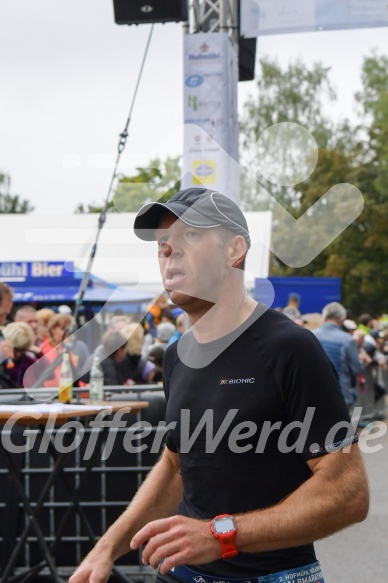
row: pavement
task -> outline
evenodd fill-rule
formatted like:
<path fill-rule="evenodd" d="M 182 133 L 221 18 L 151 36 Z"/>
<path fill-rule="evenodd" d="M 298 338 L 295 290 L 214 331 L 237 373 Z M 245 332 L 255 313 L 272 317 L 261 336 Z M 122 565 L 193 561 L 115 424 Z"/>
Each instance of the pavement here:
<path fill-rule="evenodd" d="M 365 521 L 332 536 L 317 542 L 315 545 L 317 556 L 321 563 L 325 583 L 388 583 L 388 421 L 384 420 L 375 425 L 374 431 L 379 432 L 374 434 L 374 441 L 368 441 L 366 445 L 370 447 L 382 445 L 378 451 L 363 454 L 368 474 L 370 484 L 371 500 L 369 515 Z M 362 448 L 363 441 L 362 436 L 359 441 Z M 381 434 L 385 431 L 385 435 Z"/>

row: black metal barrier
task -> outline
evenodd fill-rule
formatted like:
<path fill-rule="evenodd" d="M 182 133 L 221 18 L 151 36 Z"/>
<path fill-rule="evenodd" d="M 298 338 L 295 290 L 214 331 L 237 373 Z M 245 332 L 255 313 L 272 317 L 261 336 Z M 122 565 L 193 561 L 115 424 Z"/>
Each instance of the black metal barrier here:
<path fill-rule="evenodd" d="M 387 415 L 387 407 L 386 396 L 388 393 L 388 372 L 378 365 L 373 363 L 365 367 L 364 380 L 361 384 L 358 398 L 354 407 L 362 407 L 362 413 L 360 419 L 361 424 L 365 425 L 370 422 L 384 419 Z"/>
<path fill-rule="evenodd" d="M 160 423 L 165 419 L 165 399 L 160 385 L 130 387 L 105 387 L 105 396 L 113 400 L 147 400 L 150 406 L 135 413 L 125 413 L 121 419 L 123 427 L 113 427 L 111 451 L 106 451 L 108 441 L 102 444 L 95 463 L 80 496 L 82 509 L 96 536 L 101 536 L 123 511 L 158 458 L 163 445 L 164 428 Z M 42 487 L 53 468 L 53 459 L 42 443 L 42 433 L 35 427 L 15 426 L 12 431 L 12 442 L 20 446 L 26 443 L 26 437 L 30 436 L 32 447 L 23 453 L 12 454 L 17 471 L 21 474 L 25 492 L 36 507 Z M 6 563 L 24 528 L 27 520 L 23 506 L 12 485 L 3 454 L 0 447 L 0 569 Z M 61 540 L 52 553 L 59 572 L 64 575 L 69 575 L 93 546 L 88 533 L 78 514 L 71 512 L 63 528 Z M 388 373 L 375 365 L 368 365 L 365 372 L 365 381 L 355 406 L 363 407 L 360 421 L 365 424 L 386 417 L 386 399 L 382 389 L 388 388 Z M 69 494 L 62 480 L 58 479 L 51 486 L 39 516 L 39 521 L 48 545 L 52 545 L 61 522 L 69 506 Z M 79 485 L 87 462 L 85 458 L 92 431 L 89 423 L 80 419 L 80 423 L 84 423 L 84 431 L 82 439 L 76 448 L 66 456 L 65 475 L 73 489 Z M 140 553 L 132 552 L 116 562 L 130 578 L 140 581 L 152 576 L 152 568 L 142 566 Z M 13 575 L 39 562 L 42 558 L 36 536 L 30 531 Z M 1 390 L 1 401 L 16 402 L 21 399 L 42 399 L 46 393 L 49 397 L 55 395 L 55 390 L 37 389 L 29 395 L 23 390 Z M 133 424 L 149 423 L 149 434 L 136 444 L 144 446 L 136 451 L 131 450 L 124 438 L 130 430 L 133 434 L 140 430 Z M 59 427 L 53 433 L 54 440 L 58 434 L 59 444 L 63 441 L 64 430 Z M 9 577 L 7 583 L 15 581 L 14 577 Z M 86 389 L 78 389 L 75 394 L 81 393 Z"/>
<path fill-rule="evenodd" d="M 139 386 L 128 394 L 128 387 L 109 388 L 111 399 L 120 401 L 141 399 L 149 402 L 149 407 L 138 412 L 120 415 L 120 428 L 113 422 L 106 442 L 101 444 L 90 474 L 79 497 L 82 509 L 98 539 L 123 511 L 158 458 L 163 446 L 164 431 L 157 425 L 165 418 L 165 398 L 160 386 Z M 25 492 L 36 509 L 40 493 L 54 465 L 53 458 L 45 446 L 43 434 L 38 428 L 15 425 L 10 432 L 10 438 L 15 445 L 24 445 L 30 440 L 25 452 L 12 454 L 13 460 L 22 478 Z M 0 447 L 0 569 L 3 569 L 25 526 L 27 519 L 23 506 L 13 488 L 2 450 Z M 66 576 L 72 572 L 93 545 L 79 516 L 73 512 L 69 512 L 63 528 L 61 539 L 52 552 L 59 574 Z M 69 506 L 69 493 L 63 480 L 58 477 L 50 488 L 39 515 L 39 523 L 49 548 L 55 540 L 55 536 Z M 66 480 L 74 490 L 79 484 L 93 446 L 91 418 L 78 418 L 84 429 L 80 434 L 77 446 L 67 454 L 64 469 Z M 7 578 L 7 583 L 13 581 L 18 572 L 35 565 L 43 559 L 34 531 L 30 531 L 12 577 Z M 122 572 L 139 579 L 149 576 L 152 570 L 142 565 L 140 552 L 132 552 L 118 560 L 116 564 L 121 565 Z M 138 424 L 147 424 L 149 434 L 138 441 L 128 439 L 128 435 L 139 434 Z M 53 430 L 52 438 L 60 444 L 65 444 L 66 432 L 59 426 Z"/>

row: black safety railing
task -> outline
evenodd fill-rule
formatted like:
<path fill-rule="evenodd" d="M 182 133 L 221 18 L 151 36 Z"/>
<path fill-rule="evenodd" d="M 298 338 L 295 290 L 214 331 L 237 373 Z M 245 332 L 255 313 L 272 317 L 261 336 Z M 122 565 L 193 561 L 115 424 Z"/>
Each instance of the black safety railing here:
<path fill-rule="evenodd" d="M 8 403 L 19 399 L 23 401 L 32 401 L 35 399 L 40 402 L 54 400 L 58 395 L 58 387 L 39 387 L 32 389 L 19 388 L 4 389 L 0 388 L 0 403 Z M 141 394 L 143 393 L 163 391 L 162 384 L 146 384 L 144 385 L 117 385 L 104 387 L 104 396 L 109 400 L 113 395 L 127 398 L 136 398 L 141 399 Z M 88 393 L 88 387 L 73 387 L 74 402 L 80 402 L 83 394 Z"/>
<path fill-rule="evenodd" d="M 122 513 L 157 460 L 163 447 L 164 435 L 163 427 L 159 423 L 165 418 L 165 399 L 160 385 L 130 386 L 105 387 L 105 397 L 115 401 L 127 401 L 146 400 L 150 406 L 135 413 L 127 412 L 116 418 L 113 413 L 108 418 L 111 423 L 104 440 L 94 445 L 92 418 L 78 418 L 79 442 L 72 452 L 67 453 L 62 477 L 58 477 L 51 486 L 39 511 L 39 523 L 52 554 L 60 576 L 67 577 L 81 561 L 93 545 L 93 534 L 95 542 L 118 517 Z M 39 495 L 54 467 L 54 459 L 48 450 L 43 437 L 45 432 L 35 426 L 28 427 L 19 425 L 7 430 L 3 427 L 1 438 L 7 438 L 20 446 L 29 444 L 22 453 L 12 454 L 16 468 L 20 475 L 24 490 L 34 509 L 38 507 Z M 12 550 L 18 542 L 28 520 L 22 503 L 13 487 L 1 448 L 0 450 L 0 570 L 6 565 Z M 7 583 L 15 582 L 24 571 L 39 564 L 42 558 L 36 534 L 30 529 L 21 553 L 10 577 L 6 579 Z M 141 564 L 141 552 L 131 552 L 117 562 L 121 572 L 132 580 L 145 580 L 154 576 L 154 570 Z M 17 396 L 33 402 L 37 398 L 41 402 L 56 395 L 57 389 L 33 389 L 30 394 L 16 389 L 1 391 L 3 402 L 8 398 L 12 403 Z M 69 512 L 69 492 L 80 487 L 91 454 L 95 455 L 92 468 L 78 496 L 78 502 L 87 521 L 82 520 L 79 512 Z M 64 446 L 68 427 L 55 427 L 52 431 L 51 440 L 54 446 Z M 75 395 L 85 394 L 86 388 L 74 389 Z M 146 435 L 141 439 L 142 428 L 146 427 Z M 49 569 L 45 567 L 40 572 L 47 575 Z M 57 540 L 58 529 L 61 529 L 61 538 Z M 84 527 L 87 522 L 91 528 Z"/>
<path fill-rule="evenodd" d="M 135 413 L 126 413 L 111 426 L 105 439 L 97 445 L 98 449 L 94 462 L 84 486 L 79 493 L 79 504 L 96 538 L 102 535 L 123 511 L 158 458 L 163 447 L 165 408 L 165 400 L 161 385 L 134 385 L 104 387 L 105 398 L 113 401 L 127 401 L 146 400 L 150 406 Z M 59 573 L 64 576 L 69 575 L 93 545 L 91 536 L 78 512 L 69 512 L 69 492 L 62 480 L 56 480 L 51 486 L 40 511 L 39 519 L 47 545 L 54 545 L 52 553 Z M 24 445 L 29 438 L 31 446 L 22 454 L 14 454 L 15 465 L 22 479 L 25 492 L 32 502 L 32 507 L 37 508 L 40 492 L 54 466 L 53 456 L 44 447 L 43 432 L 36 427 L 17 426 L 12 430 L 15 435 L 9 437 Z M 13 487 L 0 449 L 0 568 L 6 561 L 10 553 L 19 540 L 27 519 L 21 502 Z M 385 392 L 388 388 L 388 372 L 373 364 L 366 367 L 364 378 L 356 405 L 362 408 L 360 423 L 364 425 L 387 417 L 387 400 Z M 79 488 L 87 463 L 93 447 L 89 445 L 93 437 L 93 429 L 88 418 L 78 419 L 83 428 L 79 444 L 67 456 L 63 473 L 73 489 Z M 19 402 L 50 401 L 56 397 L 58 389 L 39 388 L 31 390 L 18 389 L 0 390 L 1 402 Z M 19 572 L 39 563 L 41 555 L 34 532 L 30 532 L 24 542 L 23 551 L 7 583 L 13 583 Z M 154 576 L 153 570 L 142 565 L 140 553 L 130 553 L 117 562 L 122 572 L 133 580 L 144 581 Z M 66 429 L 59 426 L 52 433 L 53 445 L 64 443 Z M 82 401 L 82 395 L 87 392 L 88 388 L 74 388 L 75 401 Z M 60 541 L 56 541 L 58 528 L 62 529 Z M 8 431 L 3 428 L 1 438 Z M 65 513 L 68 517 L 63 525 Z M 144 430 L 143 438 L 139 433 Z"/>
<path fill-rule="evenodd" d="M 362 377 L 363 381 L 360 385 L 358 398 L 354 407 L 362 407 L 362 411 L 360 419 L 360 424 L 365 425 L 371 422 L 384 419 L 388 416 L 387 402 L 388 390 L 388 370 L 384 370 L 384 368 L 375 363 L 366 366 Z"/>

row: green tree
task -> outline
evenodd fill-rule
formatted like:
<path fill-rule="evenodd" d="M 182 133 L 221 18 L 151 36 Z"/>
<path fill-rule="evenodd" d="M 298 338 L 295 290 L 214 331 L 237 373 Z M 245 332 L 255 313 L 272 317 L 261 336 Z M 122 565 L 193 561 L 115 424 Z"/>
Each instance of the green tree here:
<path fill-rule="evenodd" d="M 344 238 L 342 244 L 357 246 L 357 261 L 352 264 L 347 260 L 348 275 L 345 280 L 345 291 L 359 312 L 369 308 L 377 312 L 388 312 L 388 296 L 386 292 L 388 277 L 388 57 L 374 53 L 364 59 L 362 71 L 362 90 L 355 96 L 362 109 L 363 123 L 363 138 L 359 146 L 359 162 L 355 174 L 355 180 L 365 198 L 364 211 L 354 226 L 356 233 L 355 241 L 351 241 L 351 230 Z"/>
<path fill-rule="evenodd" d="M 348 181 L 353 183 L 361 190 L 365 202 L 363 212 L 326 251 L 326 262 L 321 274 L 331 276 L 341 276 L 343 280 L 343 293 L 345 303 L 352 308 L 356 315 L 369 310 L 377 314 L 388 311 L 388 300 L 386 283 L 388 279 L 388 58 L 374 54 L 364 58 L 361 77 L 362 81 L 362 89 L 355 97 L 361 108 L 360 113 L 361 122 L 352 144 L 351 163 L 348 169 Z"/>
<path fill-rule="evenodd" d="M 297 194 L 294 189 L 275 185 L 265 180 L 257 170 L 258 163 L 256 147 L 256 143 L 265 129 L 282 122 L 294 122 L 306 128 L 314 137 L 320 149 L 326 147 L 333 141 L 335 129 L 330 117 L 326 114 L 323 104 L 334 100 L 336 96 L 335 91 L 329 79 L 329 69 L 316 62 L 310 69 L 299 60 L 290 64 L 284 71 L 276 60 L 264 56 L 259 62 L 259 70 L 255 96 L 251 95 L 245 103 L 240 123 L 241 133 L 241 165 L 248 170 L 249 175 L 242 175 L 242 203 L 245 210 L 268 210 L 272 208 L 263 190 L 257 191 L 256 180 L 283 206 L 292 212 L 297 211 L 299 205 Z"/>
<path fill-rule="evenodd" d="M 297 218 L 307 213 L 316 217 L 318 226 L 322 209 L 320 198 L 334 185 L 344 182 L 356 185 L 364 195 L 364 210 L 354 222 L 308 265 L 297 269 L 284 264 L 276 256 L 272 258 L 272 275 L 339 276 L 343 282 L 343 303 L 357 314 L 366 311 L 378 313 L 388 312 L 388 296 L 386 292 L 388 277 L 388 58 L 374 53 L 364 59 L 361 75 L 362 89 L 355 97 L 359 106 L 359 119 L 354 124 L 347 120 L 336 126 L 325 115 L 324 104 L 335 96 L 328 77 L 328 70 L 317 64 L 311 70 L 299 62 L 291 65 L 284 71 L 274 62 L 262 59 L 258 85 L 258 99 L 248 99 L 242 124 L 242 159 L 249 162 L 250 169 L 257 168 L 256 152 L 249 150 L 266 127 L 282 121 L 294 121 L 306 127 L 314 136 L 319 146 L 319 160 L 315 170 L 308 179 L 292 187 L 274 187 L 258 175 L 258 179 L 264 188 L 258 193 L 254 184 L 246 179 L 243 185 L 243 202 L 247 210 L 260 210 L 269 208 L 264 189 L 268 190 L 283 206 Z M 273 209 L 273 240 L 292 246 L 292 242 L 285 238 L 276 213 L 276 205 Z M 312 229 L 305 237 L 305 246 L 312 245 L 319 229 Z M 333 214 L 344 212 L 339 204 Z"/>
<path fill-rule="evenodd" d="M 33 205 L 27 199 L 23 199 L 18 195 L 12 195 L 10 191 L 11 187 L 11 179 L 9 175 L 4 173 L 0 173 L 0 213 L 5 214 L 26 214 L 32 212 L 34 209 Z"/>
<path fill-rule="evenodd" d="M 332 202 L 329 214 L 322 198 L 333 186 L 345 183 L 355 184 L 355 177 L 354 158 L 349 155 L 334 148 L 321 148 L 318 163 L 310 178 L 294 187 L 297 196 L 298 204 L 297 212 L 292 213 L 298 218 L 306 214 L 310 217 L 311 227 L 308 231 L 303 223 L 296 223 L 292 234 L 285 232 L 283 226 L 278 224 L 278 211 L 274 208 L 273 217 L 273 231 L 272 238 L 277 250 L 283 251 L 282 256 L 286 255 L 297 257 L 304 254 L 297 247 L 303 240 L 303 246 L 309 249 L 315 249 L 318 242 L 330 232 L 333 224 L 333 217 L 347 212 L 342 201 Z M 328 267 L 332 260 L 331 256 L 339 252 L 335 249 L 344 236 L 343 232 L 333 243 L 328 246 L 312 261 L 307 265 L 296 269 L 282 263 L 277 257 L 273 257 L 272 269 L 274 274 L 308 276 L 339 276 L 344 277 L 345 273 Z"/>
<path fill-rule="evenodd" d="M 146 167 L 136 167 L 136 173 L 132 176 L 120 175 L 113 199 L 109 204 L 108 212 L 136 212 L 145 204 L 151 201 L 170 198 L 176 192 L 180 189 L 181 168 L 180 161 L 180 157 L 168 157 L 163 162 L 158 158 L 151 160 Z M 92 212 L 101 212 L 102 207 L 95 203 L 86 206 L 80 205 L 76 208 L 76 213 Z"/>

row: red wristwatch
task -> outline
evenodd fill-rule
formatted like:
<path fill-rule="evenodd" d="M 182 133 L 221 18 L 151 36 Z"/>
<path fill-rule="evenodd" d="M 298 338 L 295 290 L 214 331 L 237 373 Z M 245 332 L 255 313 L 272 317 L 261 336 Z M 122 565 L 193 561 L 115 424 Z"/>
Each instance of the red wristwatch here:
<path fill-rule="evenodd" d="M 222 552 L 222 556 L 224 559 L 233 557 L 237 555 L 238 551 L 236 547 L 236 537 L 238 530 L 233 516 L 226 514 L 216 516 L 211 522 L 210 526 L 212 534 L 220 543 Z"/>

